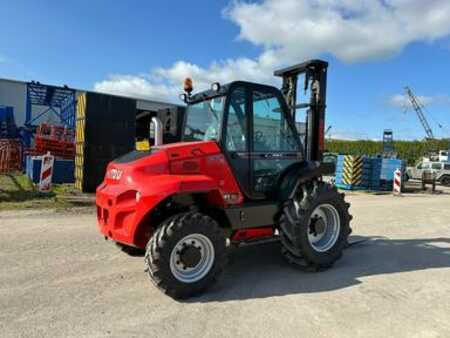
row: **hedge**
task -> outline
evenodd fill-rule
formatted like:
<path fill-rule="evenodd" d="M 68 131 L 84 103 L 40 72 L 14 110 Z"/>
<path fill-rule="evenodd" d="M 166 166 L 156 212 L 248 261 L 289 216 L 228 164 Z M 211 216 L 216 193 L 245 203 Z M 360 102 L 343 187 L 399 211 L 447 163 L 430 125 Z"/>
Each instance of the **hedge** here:
<path fill-rule="evenodd" d="M 394 141 L 395 150 L 398 154 L 399 158 L 406 160 L 409 165 L 413 165 L 424 156 L 432 152 L 440 150 L 450 149 L 450 139 L 441 139 L 439 140 L 409 141 Z M 376 155 L 382 153 L 383 145 L 383 141 L 359 140 L 355 141 L 331 139 L 327 139 L 326 142 L 326 149 L 328 152 L 352 155 Z"/>

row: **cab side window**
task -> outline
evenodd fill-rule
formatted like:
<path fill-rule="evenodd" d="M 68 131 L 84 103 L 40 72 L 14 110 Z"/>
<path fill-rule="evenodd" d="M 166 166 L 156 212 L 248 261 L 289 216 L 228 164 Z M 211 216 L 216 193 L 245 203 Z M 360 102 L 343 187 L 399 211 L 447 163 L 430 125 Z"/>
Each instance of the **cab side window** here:
<path fill-rule="evenodd" d="M 234 89 L 230 97 L 230 100 L 227 121 L 225 143 L 227 150 L 244 152 L 248 151 L 247 140 L 247 116 L 245 106 L 246 91 L 244 87 L 239 87 Z"/>
<path fill-rule="evenodd" d="M 274 155 L 298 151 L 299 146 L 296 134 L 290 126 L 281 105 L 279 98 L 273 90 L 264 88 L 259 88 L 252 91 L 251 101 L 253 116 L 253 130 L 252 141 L 253 147 L 252 152 Z M 255 193 L 268 196 L 274 189 L 280 174 L 286 167 L 299 160 L 295 158 L 291 159 L 279 158 L 276 156 L 269 156 L 263 159 L 258 158 L 252 159 L 252 188 Z"/>
<path fill-rule="evenodd" d="M 291 128 L 289 127 L 288 122 L 282 111 L 281 105 L 277 96 L 269 90 L 255 90 L 252 95 L 253 113 L 253 145 L 254 151 L 269 152 L 292 151 L 296 151 L 298 147 L 295 136 Z"/>

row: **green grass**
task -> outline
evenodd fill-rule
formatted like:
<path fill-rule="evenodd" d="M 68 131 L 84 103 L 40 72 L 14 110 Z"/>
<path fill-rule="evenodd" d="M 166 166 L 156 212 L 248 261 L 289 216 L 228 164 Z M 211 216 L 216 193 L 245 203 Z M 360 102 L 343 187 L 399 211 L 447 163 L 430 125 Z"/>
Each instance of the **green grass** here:
<path fill-rule="evenodd" d="M 12 173 L 14 174 L 0 175 L 0 210 L 15 209 L 19 209 L 62 208 L 69 208 L 74 206 L 77 204 L 67 200 L 65 197 L 69 197 L 79 194 L 72 184 L 54 184 L 51 193 L 40 193 L 27 176 L 20 173 Z"/>

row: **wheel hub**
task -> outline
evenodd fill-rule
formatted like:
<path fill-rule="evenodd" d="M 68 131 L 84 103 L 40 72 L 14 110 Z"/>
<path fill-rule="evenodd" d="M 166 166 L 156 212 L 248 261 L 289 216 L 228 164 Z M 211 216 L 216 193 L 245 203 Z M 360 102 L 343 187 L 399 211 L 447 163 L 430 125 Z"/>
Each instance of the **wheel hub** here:
<path fill-rule="evenodd" d="M 322 217 L 318 217 L 316 218 L 314 218 L 311 222 L 311 227 L 310 232 L 314 234 L 316 236 L 321 235 L 325 232 L 326 228 L 326 224 Z"/>
<path fill-rule="evenodd" d="M 180 261 L 185 267 L 189 268 L 193 268 L 198 265 L 201 259 L 201 252 L 200 247 L 195 247 L 194 245 L 190 245 L 185 247 L 184 247 L 179 254 Z"/>
<path fill-rule="evenodd" d="M 213 265 L 215 257 L 214 246 L 209 238 L 202 234 L 196 233 L 185 236 L 174 247 L 170 256 L 170 268 L 174 277 L 180 281 L 186 283 L 193 283 L 201 279 L 209 272 Z"/>
<path fill-rule="evenodd" d="M 332 248 L 336 242 L 339 236 L 341 226 L 339 214 L 335 207 L 330 204 L 321 204 L 315 208 L 311 215 L 308 235 L 308 239 L 313 249 L 319 252 L 325 252 Z"/>

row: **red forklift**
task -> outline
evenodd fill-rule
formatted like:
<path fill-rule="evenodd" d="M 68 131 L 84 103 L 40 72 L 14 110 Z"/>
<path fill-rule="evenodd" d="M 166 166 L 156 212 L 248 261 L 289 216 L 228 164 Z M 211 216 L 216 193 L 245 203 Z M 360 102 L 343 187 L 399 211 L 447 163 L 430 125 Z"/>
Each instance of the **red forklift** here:
<path fill-rule="evenodd" d="M 350 224 L 349 204 L 344 201 L 344 194 L 338 192 L 335 186 L 323 181 L 322 177 L 334 171 L 334 164 L 322 162 L 326 97 L 327 62 L 320 60 L 310 61 L 274 72 L 282 79 L 282 89 L 250 82 L 238 81 L 223 85 L 215 82 L 209 90 L 192 95 L 192 83 L 187 80 L 182 98 L 187 104 L 181 142 L 163 145 L 161 123 L 155 118 L 155 144 L 150 151 L 134 151 L 109 163 L 103 183 L 96 190 L 97 215 L 100 232 L 106 237 L 126 247 L 145 249 L 145 262 L 147 274 L 157 287 L 173 298 L 186 298 L 202 292 L 215 281 L 224 268 L 228 247 L 279 240 L 281 244 L 281 253 L 288 262 L 303 270 L 318 271 L 329 268 L 341 257 L 351 231 Z M 306 127 L 301 137 L 296 120 L 296 111 L 306 108 Z M 297 104 L 297 88 L 300 75 L 304 80 L 304 90 L 309 101 Z"/>

